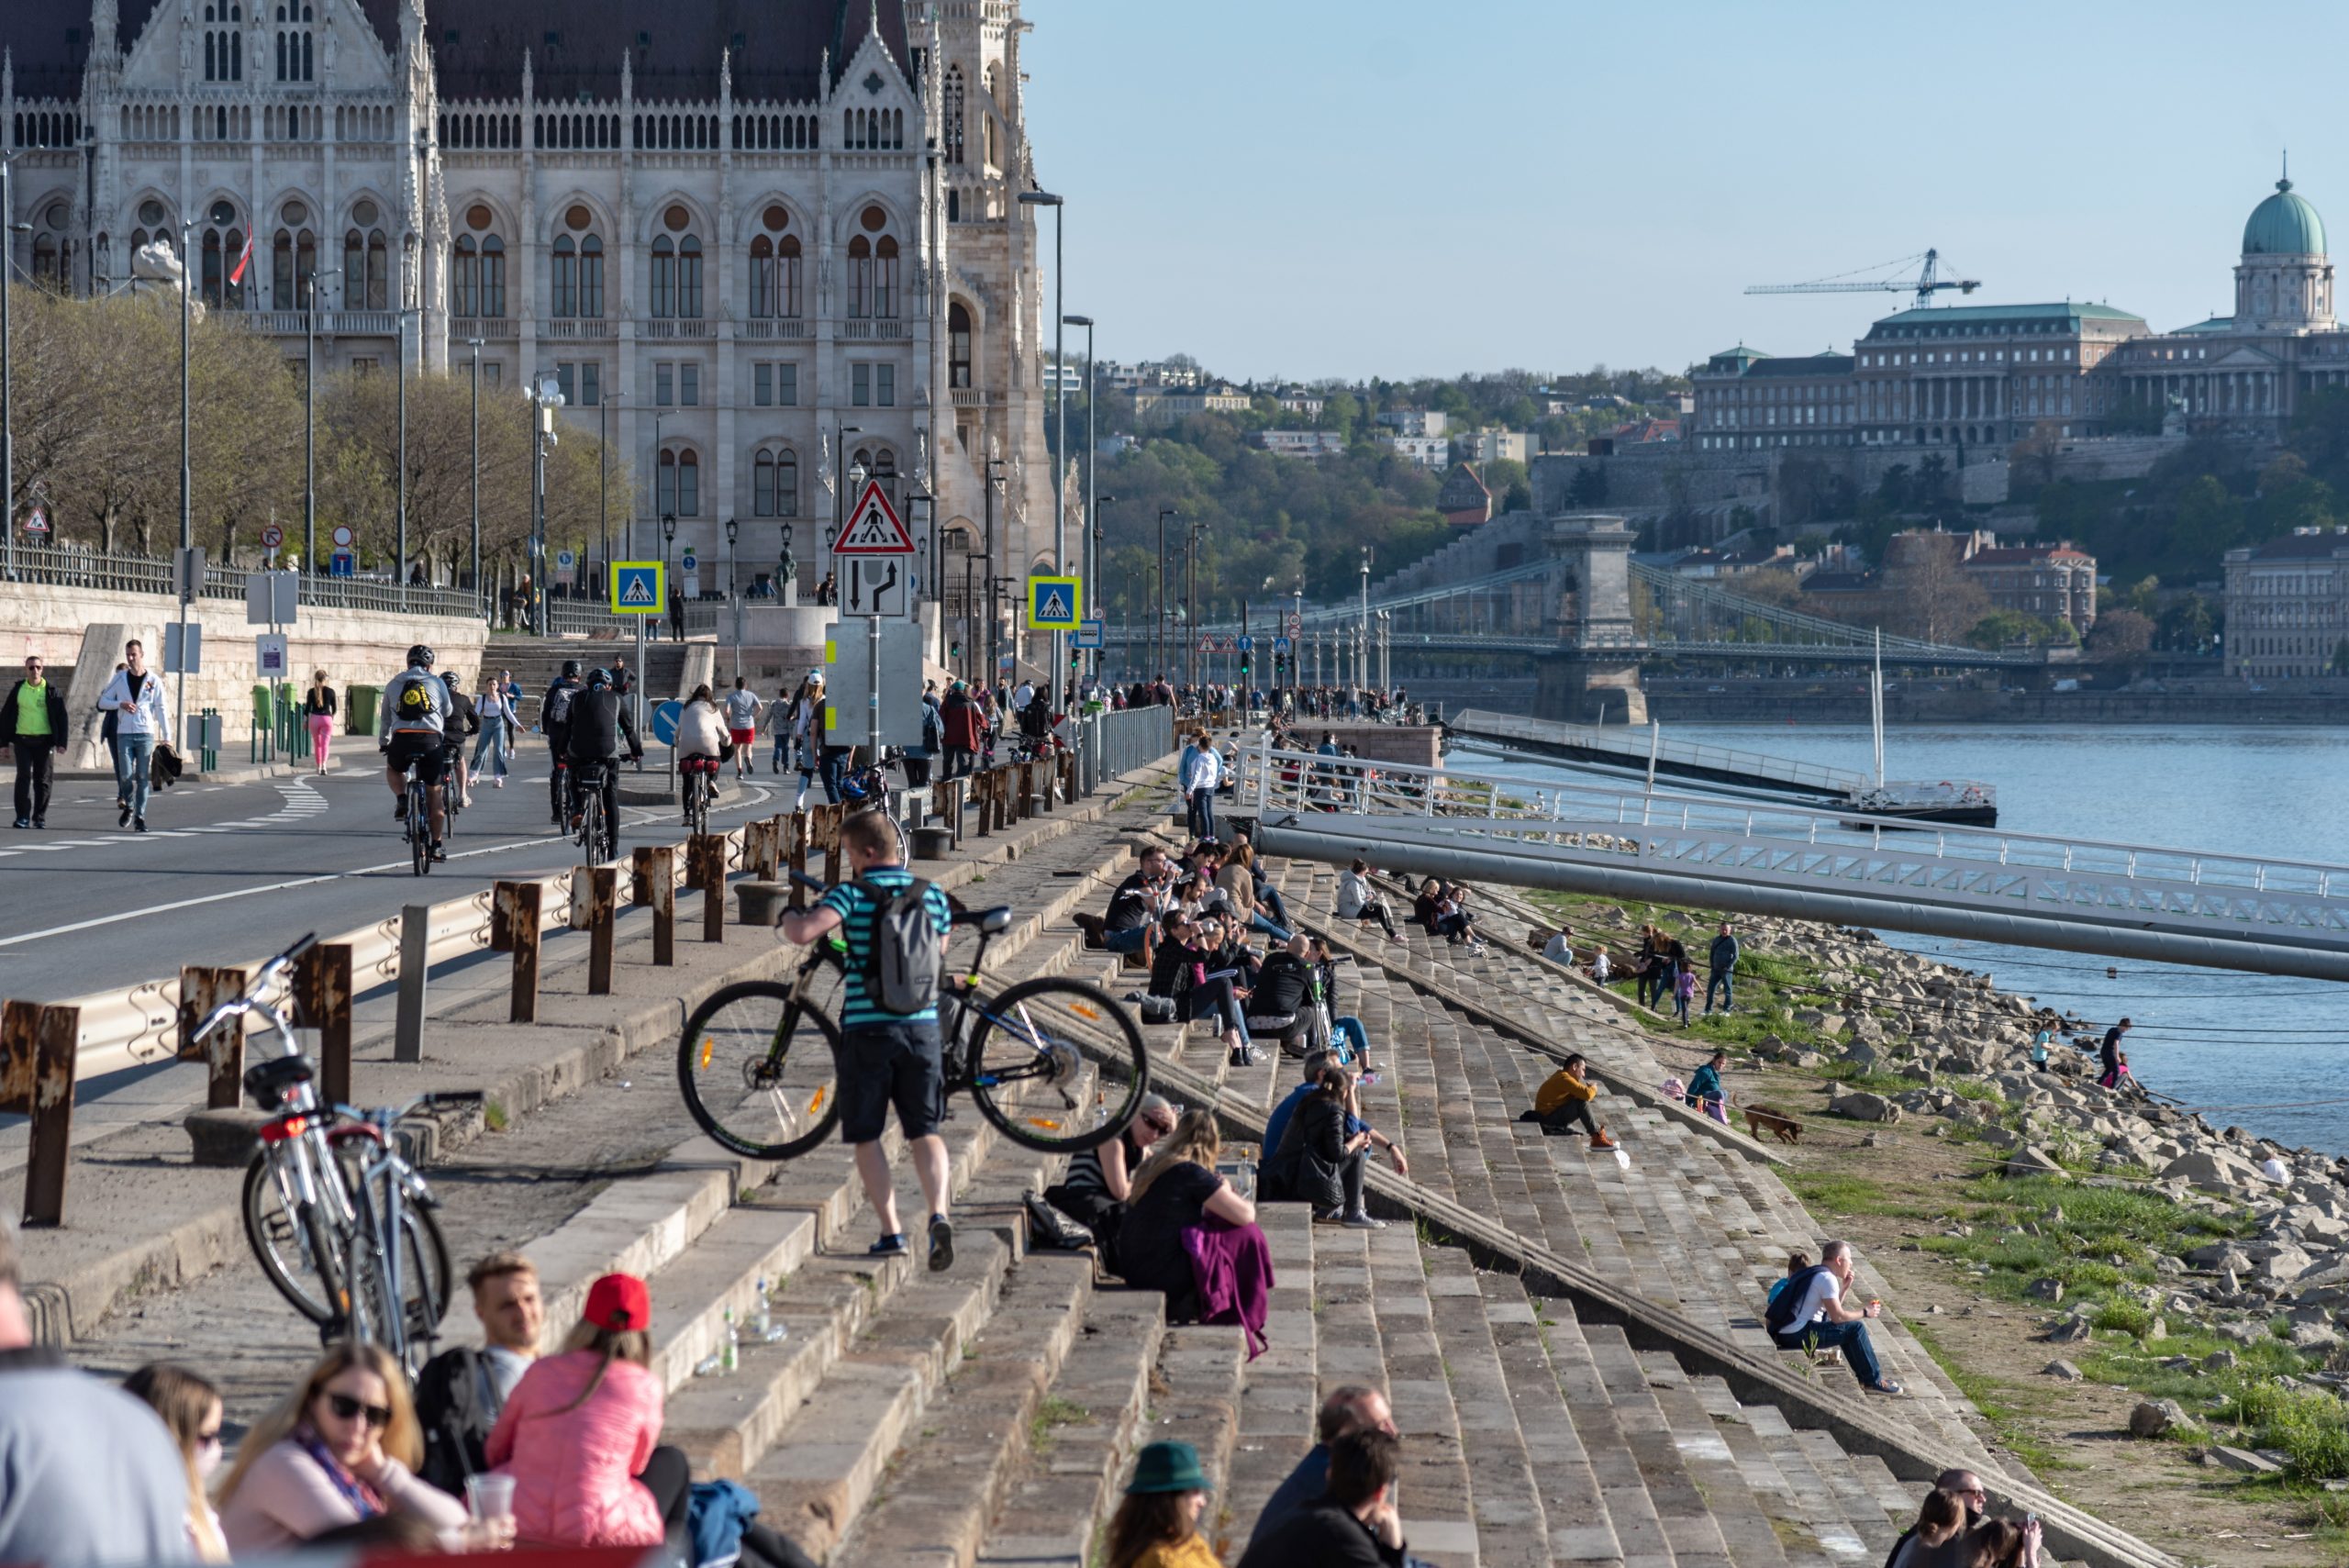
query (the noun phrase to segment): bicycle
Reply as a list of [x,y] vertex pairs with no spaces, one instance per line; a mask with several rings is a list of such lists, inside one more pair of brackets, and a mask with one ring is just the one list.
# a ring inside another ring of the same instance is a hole
[[417,762],[411,760],[405,773],[405,796],[406,806],[403,826],[411,850],[413,875],[429,875],[432,861],[432,850],[430,831],[429,791],[418,773]]
[[[271,1118],[257,1131],[261,1147],[247,1169],[240,1208],[248,1241],[266,1278],[328,1340],[345,1334],[389,1340],[405,1359],[410,1339],[428,1339],[448,1309],[452,1269],[428,1185],[398,1152],[389,1129],[398,1118],[419,1106],[478,1104],[480,1094],[427,1095],[395,1109],[370,1113],[322,1103],[316,1091],[314,1065],[303,1053],[283,1012],[264,999],[297,956],[317,939],[307,934],[262,965],[247,994],[217,1006],[194,1031],[199,1043],[228,1019],[258,1016],[263,1034],[275,1037],[283,1054],[253,1064],[243,1074],[244,1088]],[[369,1148],[384,1150],[384,1158],[368,1160]],[[411,1265],[404,1277],[399,1261],[404,1255]]]
[[709,808],[717,790],[718,762],[716,759],[690,756],[681,760],[681,790],[684,810],[684,826],[689,833],[700,834],[707,832]]
[[573,840],[585,851],[588,863],[595,864],[618,858],[618,824],[607,816],[603,784],[603,770],[614,764],[608,762],[584,764],[572,772],[572,780],[579,808],[579,817]]
[[[1067,978],[1031,978],[989,996],[978,985],[986,949],[1012,922],[1008,907],[955,911],[954,925],[976,929],[980,940],[966,973],[945,978],[939,1002],[947,1095],[966,1089],[987,1121],[1020,1145],[1047,1153],[1074,1153],[1097,1147],[1126,1128],[1150,1084],[1146,1045],[1131,1016],[1100,987]],[[810,994],[826,966],[846,973],[846,944],[836,934],[813,947],[792,980],[744,982],[722,988],[693,1013],[680,1038],[678,1069],[682,1095],[694,1119],[716,1142],[739,1154],[767,1161],[792,1159],[817,1147],[834,1130],[839,1116],[836,1074],[842,1037],[836,1021]],[[1087,1059],[1097,1067],[1090,1119],[1078,1089]],[[795,872],[792,879],[821,893],[825,884]]]

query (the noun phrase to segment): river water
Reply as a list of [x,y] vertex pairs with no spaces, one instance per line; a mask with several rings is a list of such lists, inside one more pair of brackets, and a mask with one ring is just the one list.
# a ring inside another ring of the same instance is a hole
[[[1891,780],[1976,779],[1996,785],[2003,829],[2349,865],[2349,733],[2328,729],[2214,727],[2000,728],[1955,726],[1888,729],[1886,771]],[[2135,1021],[2125,1046],[2133,1070],[2148,1086],[2205,1108],[2215,1125],[2236,1124],[2289,1145],[2349,1152],[2349,988],[2330,983],[2122,961],[2081,954],[1882,932],[1888,941],[1991,974],[1997,986],[2105,1024],[2126,1014]],[[1872,764],[1866,727],[1687,725],[1666,727],[1665,735],[1867,773]],[[1561,773],[1558,763],[1493,756],[1464,746],[1453,752],[1456,765],[1532,776]]]

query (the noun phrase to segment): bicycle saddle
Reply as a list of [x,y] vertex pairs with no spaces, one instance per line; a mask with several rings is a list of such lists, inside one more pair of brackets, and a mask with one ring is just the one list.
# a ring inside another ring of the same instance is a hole
[[314,1075],[313,1064],[306,1058],[296,1056],[272,1059],[249,1067],[243,1075],[244,1086],[261,1108],[271,1112],[281,1108],[285,1092],[296,1085],[310,1081]]

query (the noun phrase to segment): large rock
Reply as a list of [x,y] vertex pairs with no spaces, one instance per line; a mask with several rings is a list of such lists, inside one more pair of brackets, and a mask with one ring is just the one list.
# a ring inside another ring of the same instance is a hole
[[2025,1288],[2023,1293],[2027,1298],[2052,1303],[2059,1303],[2064,1299],[2065,1288],[2061,1280],[2051,1275],[2032,1281]]
[[1855,1092],[1838,1096],[1830,1103],[1831,1113],[1851,1119],[1885,1123],[1896,1123],[1901,1118],[1901,1106],[1884,1096],[1870,1093]]
[[2076,1313],[2060,1319],[2046,1336],[2051,1343],[2075,1343],[2087,1341],[2092,1336],[2092,1326],[2089,1319]]
[[2219,1466],[2243,1473],[2266,1475],[2281,1473],[2282,1465],[2254,1451],[2223,1445],[2214,1445],[2210,1451],[2210,1459]]
[[2003,1168],[2005,1174],[2010,1177],[2064,1173],[2061,1164],[2043,1150],[2035,1146],[2025,1146],[2009,1156]]
[[2049,1362],[2043,1369],[2043,1374],[2055,1378],[2060,1381],[2070,1383],[2083,1382],[2085,1375],[2081,1370],[2068,1361],[2059,1359]]
[[2131,1412],[2128,1429],[2132,1437],[2141,1439],[2158,1438],[2189,1426],[2190,1418],[2176,1401],[2165,1399],[2139,1403]]
[[2254,1192],[2266,1184],[2265,1177],[2252,1162],[2234,1155],[2213,1149],[2185,1153],[2160,1171],[2161,1177],[2182,1179],[2204,1190],[2231,1194]]

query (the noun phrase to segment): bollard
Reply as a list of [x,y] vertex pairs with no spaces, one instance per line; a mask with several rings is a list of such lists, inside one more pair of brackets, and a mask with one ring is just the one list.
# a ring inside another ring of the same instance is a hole
[[1020,820],[1032,819],[1036,813],[1035,764],[1031,760],[1018,764],[1019,778],[1017,798],[1017,818]]
[[958,778],[951,782],[948,812],[952,836],[951,846],[959,851],[963,841],[969,791],[967,778]]
[[720,833],[704,833],[692,835],[687,847],[687,878],[689,885],[700,889],[703,899],[703,940],[707,943],[720,943],[723,940],[725,909],[727,837]]
[[1014,814],[1015,800],[1010,768],[1007,765],[996,770],[996,824],[998,828],[1008,829],[1017,819]]
[[975,833],[979,838],[991,837],[996,825],[994,820],[996,775],[995,770],[986,770],[971,776],[972,791],[976,804]]
[[195,1030],[216,1007],[242,996],[248,981],[246,970],[233,967],[183,966],[181,976],[178,1055],[183,1060],[205,1060],[208,1064],[207,1109],[235,1109],[241,1104],[244,1034],[242,1019],[228,1019],[200,1046],[193,1040]]
[[778,880],[782,818],[778,816],[748,824],[745,841],[746,858],[751,861],[756,879],[771,882]]
[[320,1098],[330,1104],[349,1103],[351,1098],[351,1009],[353,981],[353,952],[349,944],[314,944],[296,958],[291,979],[292,1006],[291,1020],[295,1028],[317,1030]]
[[842,806],[833,803],[816,808],[816,816],[818,844],[825,853],[824,883],[828,885],[836,884],[841,880],[842,858],[840,829],[844,815]]
[[1078,774],[1079,771],[1079,757],[1074,752],[1062,754],[1059,761],[1060,785],[1063,803],[1074,804],[1079,796]]
[[572,928],[587,929],[591,944],[587,989],[589,995],[606,995],[611,991],[615,950],[617,888],[617,867],[598,866],[573,873]]
[[70,1154],[79,1022],[78,1007],[8,1000],[0,1009],[0,1112],[28,1116],[31,1124],[22,1219],[27,1227],[61,1226]]
[[402,1062],[419,1062],[427,1009],[431,909],[429,905],[408,905],[402,908],[400,934],[400,962],[395,1013],[395,1061]]
[[634,903],[651,907],[653,915],[653,962],[658,966],[674,965],[674,854],[671,846],[644,846],[633,850]]
[[540,933],[543,884],[534,881],[500,881],[495,884],[493,896],[493,947],[502,929],[507,948],[513,955],[512,988],[509,1022],[534,1023],[539,1000]]
[[807,814],[803,810],[792,814],[785,819],[787,842],[786,858],[790,870],[796,874],[790,884],[789,907],[796,911],[805,907],[804,887],[796,878],[807,874],[809,833]]

